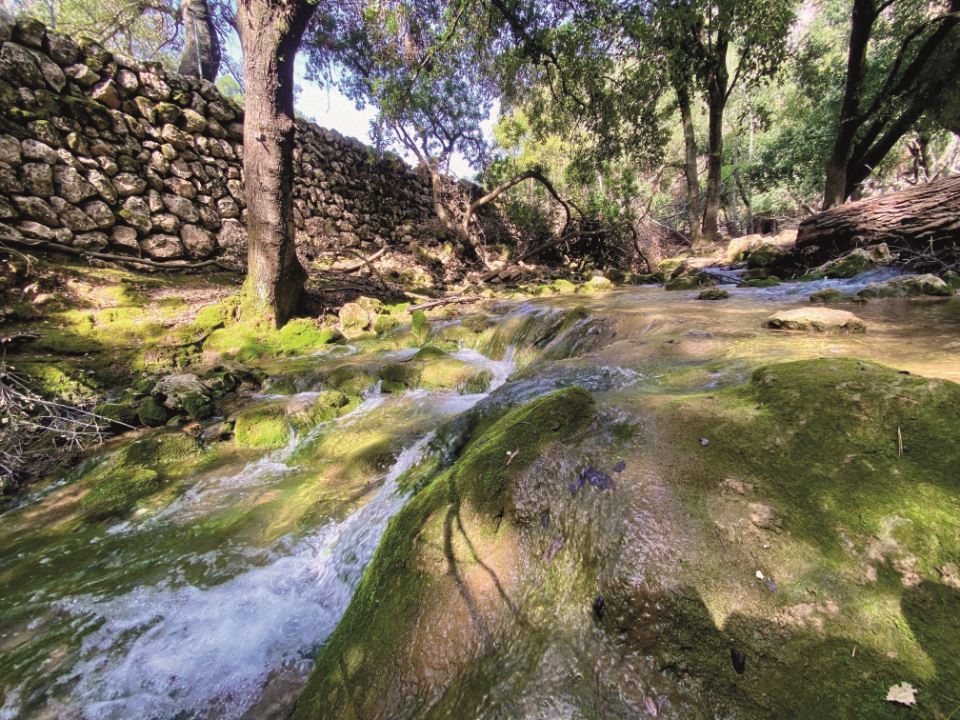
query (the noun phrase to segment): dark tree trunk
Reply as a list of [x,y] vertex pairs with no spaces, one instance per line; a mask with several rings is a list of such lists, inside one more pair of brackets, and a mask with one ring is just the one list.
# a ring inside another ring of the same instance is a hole
[[881,195],[850,203],[813,215],[800,224],[796,247],[806,265],[815,266],[857,247],[885,243],[908,258],[929,255],[944,258],[954,257],[960,248],[960,176],[953,176],[898,192]]
[[294,58],[307,24],[316,6],[303,0],[239,0],[237,18],[244,62],[245,98],[243,168],[248,213],[247,226],[248,260],[247,291],[267,318],[280,326],[296,312],[301,302],[306,274],[296,255],[292,207],[293,153],[295,127],[293,105],[294,81]]
[[718,216],[721,200],[723,138],[723,116],[727,98],[728,72],[726,66],[726,60],[728,41],[721,36],[716,40],[714,65],[707,77],[708,127],[708,142],[709,154],[707,179],[702,223],[703,240],[714,243],[720,239]]
[[866,70],[866,54],[873,27],[877,14],[873,0],[854,0],[852,14],[845,87],[836,136],[826,167],[826,175],[823,204],[823,208],[827,209],[843,203],[847,197],[847,169],[857,132],[862,122],[860,115],[861,98]]
[[185,36],[185,45],[179,68],[179,73],[188,76],[201,77],[212,82],[216,79],[221,61],[221,49],[207,0],[183,0],[181,7],[181,15]]
[[701,191],[699,182],[697,149],[689,89],[684,83],[678,82],[675,86],[683,131],[684,143],[684,168],[687,192],[687,211],[691,243],[696,246],[701,240]]

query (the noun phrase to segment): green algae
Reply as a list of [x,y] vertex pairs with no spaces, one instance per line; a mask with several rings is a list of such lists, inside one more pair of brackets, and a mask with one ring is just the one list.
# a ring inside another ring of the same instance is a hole
[[276,449],[284,447],[288,444],[293,434],[293,429],[288,422],[283,408],[276,405],[261,407],[256,407],[242,412],[235,417],[234,440],[237,446],[242,448],[265,449]]
[[195,466],[203,454],[203,450],[197,441],[181,432],[159,434],[129,443],[110,455],[81,478],[80,482],[91,483],[91,488],[80,500],[79,513],[82,518],[94,521],[122,515],[129,511],[138,501],[159,491],[170,481],[180,477]]
[[[683,574],[690,585],[656,601],[664,616],[656,654],[705,683],[717,715],[736,709],[762,717],[896,718],[901,711],[882,700],[888,686],[905,680],[925,689],[919,714],[934,718],[954,707],[944,701],[960,671],[960,663],[943,646],[958,639],[952,624],[943,623],[945,612],[922,613],[910,610],[936,596],[946,607],[960,608],[960,593],[940,584],[942,568],[960,557],[957,463],[960,457],[960,385],[911,375],[856,359],[819,359],[766,366],[755,371],[748,385],[678,398],[658,414],[682,467],[684,505],[717,533],[720,544],[697,559]],[[758,566],[776,579],[776,591],[743,588],[745,580],[734,568]],[[733,684],[728,651],[732,645],[748,655],[748,673]]]
[[300,697],[294,718],[373,716],[390,680],[384,670],[392,664],[390,659],[409,640],[426,605],[443,602],[436,594],[438,578],[417,558],[438,543],[453,553],[452,539],[444,540],[452,518],[482,530],[483,537],[474,534],[474,542],[502,543],[512,531],[508,527],[517,521],[508,514],[512,481],[529,468],[549,443],[572,436],[593,418],[593,402],[589,395],[579,388],[569,388],[534,400],[478,428],[457,461],[427,484],[394,516],[341,622],[319,653],[309,684]]

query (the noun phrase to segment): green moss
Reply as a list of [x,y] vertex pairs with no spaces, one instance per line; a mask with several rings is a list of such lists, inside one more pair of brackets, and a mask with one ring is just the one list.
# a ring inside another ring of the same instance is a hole
[[[692,562],[687,577],[693,586],[655,600],[660,612],[670,618],[652,655],[669,658],[703,682],[714,703],[713,715],[741,714],[748,716],[866,718],[899,717],[903,710],[883,701],[888,686],[905,680],[924,690],[920,717],[947,716],[956,704],[946,701],[960,676],[960,660],[946,648],[960,639],[950,614],[960,610],[960,593],[944,586],[940,569],[960,558],[960,506],[956,501],[960,494],[960,384],[914,376],[869,362],[830,358],[771,365],[755,370],[748,385],[679,398],[659,417],[682,482],[679,501],[707,532],[717,531],[720,543]],[[777,593],[743,587],[743,573],[754,565],[776,579]],[[730,683],[729,649],[732,645],[747,653],[747,674]],[[755,503],[771,508],[778,521],[774,529],[750,520]],[[812,619],[794,618],[789,613],[813,610]],[[819,616],[816,609],[832,605],[834,609]]]
[[326,375],[325,380],[331,387],[350,395],[358,396],[363,394],[377,381],[362,368],[352,365],[344,365],[333,369]]
[[419,349],[417,353],[413,356],[413,360],[418,361],[423,361],[447,357],[447,352],[433,345],[428,345]]
[[421,363],[420,371],[420,386],[429,390],[444,390],[461,389],[471,382],[476,383],[477,370],[469,363],[449,357],[443,357]]
[[169,417],[169,411],[165,408],[152,397],[148,396],[140,401],[136,410],[137,416],[141,424],[148,426],[160,426],[166,423]]
[[80,516],[87,520],[94,521],[123,515],[130,511],[138,501],[155,493],[163,488],[171,481],[192,471],[202,459],[203,450],[196,440],[180,432],[166,432],[129,443],[111,454],[84,475],[78,482],[92,484],[90,490],[82,497],[79,507]]
[[411,334],[415,341],[418,345],[423,344],[431,334],[432,328],[431,324],[422,310],[417,310],[412,313],[411,320]]
[[[339,625],[319,653],[310,681],[300,697],[294,717],[300,720],[311,718],[365,717],[374,716],[397,652],[416,630],[417,621],[438,598],[430,593],[435,581],[418,557],[444,515],[474,512],[487,519],[493,538],[505,530],[496,518],[512,523],[511,483],[535,461],[549,442],[569,438],[591,420],[594,411],[591,396],[577,387],[543,396],[492,421],[477,433],[451,468],[435,476],[431,482],[424,479],[424,467],[414,469],[411,474],[418,477],[412,484],[424,486],[409,503],[393,518]],[[436,460],[426,466],[427,472],[436,469]]]
[[811,294],[808,302],[824,304],[853,302],[860,303],[865,302],[865,299],[850,295],[842,292],[834,288],[828,288]]
[[387,333],[399,326],[400,322],[397,318],[392,315],[386,314],[378,314],[374,319],[372,326],[374,332],[378,335],[382,335]]
[[744,288],[764,288],[777,286],[781,284],[779,279],[775,276],[766,276],[768,277],[744,280],[743,282],[738,283],[737,287]]
[[273,405],[265,407],[256,407],[240,413],[236,418],[234,428],[234,437],[236,445],[243,448],[266,449],[273,449],[285,447],[289,442],[293,431],[288,423],[283,407]]
[[696,299],[701,300],[708,300],[712,301],[728,299],[730,297],[729,293],[725,290],[715,288],[711,288],[701,292]]
[[412,363],[388,363],[379,369],[378,376],[381,380],[384,392],[395,393],[402,392],[407,389],[412,389],[418,387],[420,379],[420,370],[419,365]]

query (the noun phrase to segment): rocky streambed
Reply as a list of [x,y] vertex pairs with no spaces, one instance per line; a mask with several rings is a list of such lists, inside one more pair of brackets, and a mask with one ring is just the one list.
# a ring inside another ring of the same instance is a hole
[[[720,303],[697,299],[699,292],[643,288],[488,305],[479,312],[260,365],[269,382],[226,410],[235,420],[233,436],[160,429],[118,438],[67,476],[53,479],[0,519],[0,717],[48,718],[441,718],[946,717],[957,710],[960,535],[960,305],[954,298],[878,299],[842,308],[854,312],[864,331],[770,328],[771,315],[813,306],[809,294],[826,289],[853,296],[876,277],[733,289]],[[916,690],[913,708],[885,699],[902,682]]]

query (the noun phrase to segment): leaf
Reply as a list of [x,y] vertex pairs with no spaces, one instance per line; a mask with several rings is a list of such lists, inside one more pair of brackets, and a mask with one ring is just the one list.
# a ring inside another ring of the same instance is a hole
[[916,689],[906,682],[903,682],[898,685],[891,686],[886,697],[886,701],[911,706],[916,705]]

